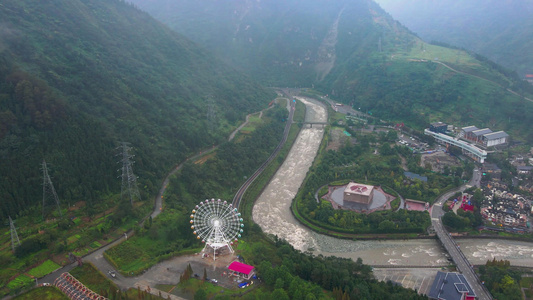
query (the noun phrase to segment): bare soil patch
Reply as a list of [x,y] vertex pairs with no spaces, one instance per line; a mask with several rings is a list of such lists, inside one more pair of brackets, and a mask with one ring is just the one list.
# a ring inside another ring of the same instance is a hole
[[438,151],[440,152],[435,152],[430,154],[426,154],[422,155],[421,160],[421,166],[424,167],[428,164],[432,166],[431,167],[432,171],[439,172],[443,172],[444,166],[453,167],[457,167],[462,165],[458,158],[450,155],[446,153]]

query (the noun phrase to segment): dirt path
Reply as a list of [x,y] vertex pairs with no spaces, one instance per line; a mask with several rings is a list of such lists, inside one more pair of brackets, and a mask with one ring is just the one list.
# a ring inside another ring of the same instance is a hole
[[[243,123],[236,129],[231,133],[228,139],[228,141],[231,141],[240,130],[247,125],[248,125],[250,116],[257,114],[257,112],[255,113],[247,114],[245,122]],[[263,110],[259,112],[259,117],[261,120],[263,113],[263,111],[265,110]],[[270,107],[266,109],[270,109],[272,107]],[[277,99],[279,99],[278,97]]]
[[[146,288],[150,286],[149,292],[158,294],[159,291],[154,289],[156,284],[177,284],[182,271],[186,268],[188,263],[194,264],[201,267],[202,273],[204,267],[221,268],[220,263],[225,264],[224,260],[217,259],[216,264],[206,264],[208,260],[203,260],[198,256],[181,256],[155,265],[144,273],[136,277],[126,277],[117,272],[115,278],[108,277],[123,290],[138,286]],[[93,263],[96,268],[104,274],[108,274],[108,270],[114,270],[114,267],[104,258],[103,253],[108,249],[117,245],[133,235],[135,231],[131,230],[123,236],[83,257],[81,261]],[[170,177],[180,170],[186,162],[197,159],[214,151],[219,146],[217,146],[201,151],[197,154],[187,158],[187,159],[173,168],[167,175],[164,180],[154,203],[154,208],[150,216],[153,218],[157,217],[162,211],[163,207],[163,196],[169,183]],[[56,278],[65,272],[69,272],[78,265],[75,263],[71,263],[51,273],[39,280],[39,283],[48,283],[53,284]],[[229,136],[228,140],[231,141],[237,132],[248,123],[249,116],[247,116],[246,121],[242,124]],[[184,299],[172,295],[171,299]],[[264,111],[259,111],[260,119]],[[139,224],[142,226],[144,220]],[[233,256],[227,256],[233,259]]]
[[503,88],[509,92],[528,101],[533,102],[533,99],[520,95],[514,91],[510,89],[505,87],[494,81],[475,75],[460,71],[457,70],[451,67],[444,63],[437,61],[432,61],[433,63],[437,63],[442,65],[447,68],[457,73],[470,76],[475,77],[479,79],[487,81],[492,83]]

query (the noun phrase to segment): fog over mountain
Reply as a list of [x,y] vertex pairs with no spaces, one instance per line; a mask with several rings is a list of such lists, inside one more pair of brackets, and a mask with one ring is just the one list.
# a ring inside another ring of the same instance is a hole
[[522,76],[529,73],[533,73],[533,15],[533,1],[525,0],[375,0],[396,19],[427,41],[437,41],[464,48],[481,54],[515,71]]

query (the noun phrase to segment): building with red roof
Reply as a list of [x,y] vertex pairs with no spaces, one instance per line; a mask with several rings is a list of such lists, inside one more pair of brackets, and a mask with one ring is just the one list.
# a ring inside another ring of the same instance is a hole
[[233,275],[242,277],[247,280],[248,280],[253,276],[255,275],[255,267],[250,265],[245,264],[237,261],[233,261],[228,267],[228,270],[231,271],[230,275]]

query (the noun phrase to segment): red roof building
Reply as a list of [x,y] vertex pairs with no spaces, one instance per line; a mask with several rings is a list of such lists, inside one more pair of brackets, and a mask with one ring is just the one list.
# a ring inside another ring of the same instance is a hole
[[228,270],[232,271],[231,275],[241,276],[246,279],[248,280],[255,274],[254,269],[255,271],[255,267],[253,266],[238,262],[239,261],[234,261],[228,266]]

